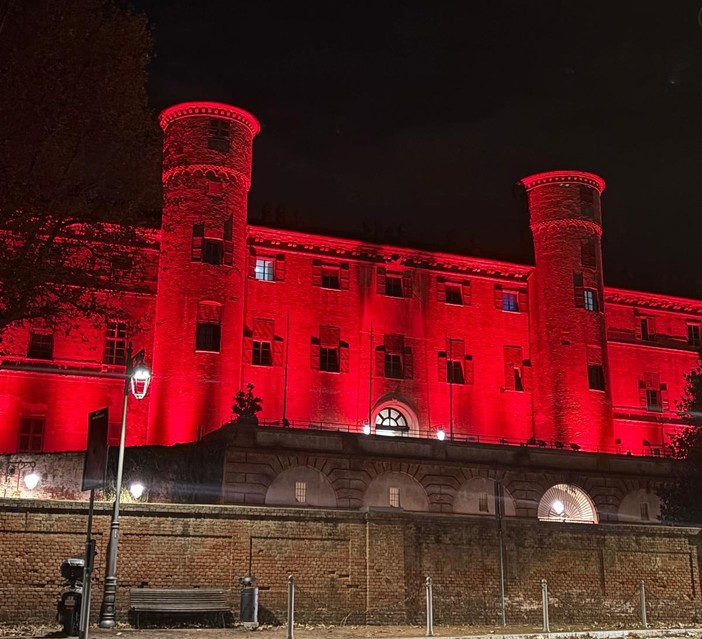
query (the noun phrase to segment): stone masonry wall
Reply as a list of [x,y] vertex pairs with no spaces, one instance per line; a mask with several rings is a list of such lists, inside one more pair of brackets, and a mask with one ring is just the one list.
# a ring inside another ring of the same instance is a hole
[[[239,604],[239,578],[249,574],[257,575],[260,589],[261,622],[285,622],[287,575],[296,576],[296,617],[299,621],[393,623],[420,622],[424,617],[424,579],[429,574],[433,580],[435,622],[496,623],[498,610],[497,531],[493,518],[380,510],[349,511],[231,506],[191,506],[126,504],[123,508],[118,574],[118,619],[126,620],[130,587],[223,587],[236,616]],[[506,521],[504,533],[507,623],[538,623],[540,618],[541,578],[549,581],[552,623],[618,621],[632,624],[639,618],[638,591],[641,580],[647,585],[649,621],[688,622],[696,620],[701,607],[698,552],[700,529],[651,526],[567,524],[513,519]],[[86,507],[84,503],[17,500],[0,500],[0,621],[52,622],[61,585],[59,567],[63,558],[81,554],[85,537]],[[94,527],[99,552],[92,610],[96,619],[100,605],[109,515],[108,504],[98,503]]]

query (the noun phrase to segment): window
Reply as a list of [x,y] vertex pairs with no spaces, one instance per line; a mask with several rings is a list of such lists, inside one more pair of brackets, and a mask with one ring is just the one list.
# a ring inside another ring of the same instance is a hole
[[307,486],[306,482],[295,482],[295,501],[298,503],[306,503],[306,490]]
[[383,345],[376,347],[376,375],[388,378],[401,379],[411,379],[413,376],[413,364],[412,351],[410,347],[405,345],[403,336],[395,335],[385,335]]
[[699,324],[688,324],[687,327],[688,344],[694,346],[698,346],[702,345],[701,339],[700,326]]
[[588,386],[590,390],[594,390],[605,391],[605,383],[604,370],[602,364],[588,364]]
[[275,260],[268,258],[256,258],[255,263],[255,279],[263,281],[274,281],[275,269]]
[[384,267],[379,267],[377,273],[377,292],[380,294],[395,297],[411,297],[412,293],[412,284],[411,273],[407,273],[387,272]]
[[447,350],[438,352],[439,362],[439,381],[447,382],[450,384],[473,384],[473,376],[472,357],[469,355],[465,355],[464,341],[447,337]]
[[252,364],[264,366],[272,366],[272,350],[270,341],[261,341],[253,340],[253,345]]
[[598,308],[596,292],[592,289],[584,289],[583,292],[584,308],[588,311],[597,312]]
[[396,297],[403,297],[402,282],[402,278],[397,275],[387,275],[385,282],[385,295]]
[[283,362],[283,338],[275,335],[275,324],[274,320],[259,318],[254,318],[251,329],[245,327],[244,336],[244,361],[256,366],[282,366]]
[[376,434],[382,435],[399,436],[407,435],[409,431],[409,427],[405,417],[401,412],[394,408],[383,408],[377,415],[375,420]]
[[45,417],[24,417],[20,419],[18,439],[18,453],[41,452],[43,449],[43,440],[45,428]]
[[454,283],[448,282],[447,281],[445,291],[445,299],[446,303],[451,304],[462,305],[463,302],[462,297],[462,286]]
[[400,508],[400,487],[389,487],[389,504],[391,507]]
[[53,357],[53,334],[45,331],[31,330],[30,335],[27,357],[37,359],[51,360]]
[[456,305],[469,305],[471,302],[471,296],[470,281],[464,281],[460,282],[454,281],[448,281],[443,277],[437,277],[437,286],[438,300],[444,303]]
[[656,389],[647,389],[646,392],[647,409],[650,411],[660,412],[662,410],[661,395],[660,390]]
[[639,387],[640,403],[642,408],[654,412],[666,412],[669,408],[669,400],[667,384],[660,383],[660,377],[659,373],[647,372],[643,375],[643,379],[639,379]]
[[211,302],[200,302],[198,309],[198,320],[196,334],[196,351],[216,352],[220,352],[221,334],[221,305]]
[[325,266],[322,269],[321,280],[322,278],[321,284],[322,288],[333,289],[340,289],[340,274],[338,268]]
[[654,337],[654,324],[652,318],[640,318],[639,323],[640,340],[644,341],[653,341]]
[[348,356],[349,346],[347,343],[340,340],[340,330],[338,327],[326,326],[320,326],[319,337],[315,336],[311,337],[311,367],[322,371],[331,372],[348,372],[349,368],[349,363]]
[[207,188],[206,193],[210,196],[219,198],[223,197],[224,193],[224,186],[222,181],[218,178],[210,171],[207,175]]
[[478,508],[479,512],[489,513],[488,494],[486,493],[480,493],[478,499]]
[[522,352],[522,348],[517,346],[504,346],[505,390],[524,391],[524,386],[522,376],[523,367]]
[[517,293],[506,291],[502,291],[502,311],[519,312],[518,298]]
[[223,262],[223,245],[222,241],[209,239],[203,239],[202,258],[202,262],[215,265],[221,265]]
[[223,152],[229,151],[230,124],[229,120],[217,118],[210,118],[209,123],[209,131],[208,148]]
[[649,521],[650,519],[649,508],[649,504],[646,502],[641,502],[640,505],[640,516],[642,521]]
[[107,327],[104,352],[103,363],[115,365],[123,365],[126,361],[126,349],[127,326],[126,322],[109,321]]

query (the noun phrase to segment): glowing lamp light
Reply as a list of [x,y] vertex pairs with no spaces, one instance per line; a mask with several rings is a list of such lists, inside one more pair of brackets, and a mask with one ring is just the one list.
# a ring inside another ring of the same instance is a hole
[[29,490],[34,490],[37,486],[40,480],[40,476],[36,472],[32,471],[24,476],[24,482],[26,486]]
[[369,435],[371,432],[371,428],[369,424],[364,422],[362,430],[365,435]]
[[564,507],[563,503],[559,500],[555,500],[552,505],[552,508],[554,512],[558,515],[562,515],[564,511]]
[[143,399],[147,392],[151,378],[151,370],[142,363],[133,369],[130,380],[131,390],[132,393],[136,399]]
[[129,487],[129,491],[134,499],[140,499],[144,493],[146,487],[140,482],[132,482]]
[[446,436],[446,435],[443,429],[439,428],[436,435],[438,440],[440,441],[444,441]]

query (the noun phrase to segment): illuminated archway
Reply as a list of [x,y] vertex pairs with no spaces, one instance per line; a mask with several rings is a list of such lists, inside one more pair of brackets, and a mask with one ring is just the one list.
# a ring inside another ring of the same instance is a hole
[[540,500],[537,511],[538,519],[542,521],[555,521],[571,523],[598,523],[598,515],[594,504],[589,496],[579,487],[567,484],[557,484],[548,489]]
[[392,436],[413,437],[417,437],[419,432],[417,416],[411,408],[405,402],[393,397],[388,397],[377,405],[373,413],[372,432],[379,435]]

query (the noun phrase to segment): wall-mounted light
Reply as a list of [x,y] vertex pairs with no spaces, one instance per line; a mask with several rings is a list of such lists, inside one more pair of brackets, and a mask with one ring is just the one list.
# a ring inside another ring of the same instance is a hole
[[441,428],[440,427],[437,431],[436,435],[438,440],[440,441],[444,441],[446,436],[445,431]]
[[35,472],[36,461],[31,460],[18,460],[9,462],[5,473],[5,483],[7,484],[10,478],[16,478],[17,491],[20,489],[20,482],[23,481],[28,490],[34,490],[37,486],[40,480],[40,475]]
[[140,499],[145,491],[145,486],[140,482],[136,481],[131,483],[129,487],[129,491],[131,495],[134,499]]
[[363,434],[368,435],[371,433],[371,428],[369,423],[364,421],[362,429]]
[[34,490],[37,486],[40,480],[39,474],[32,470],[30,473],[26,474],[24,478],[24,482],[26,486],[29,490]]

